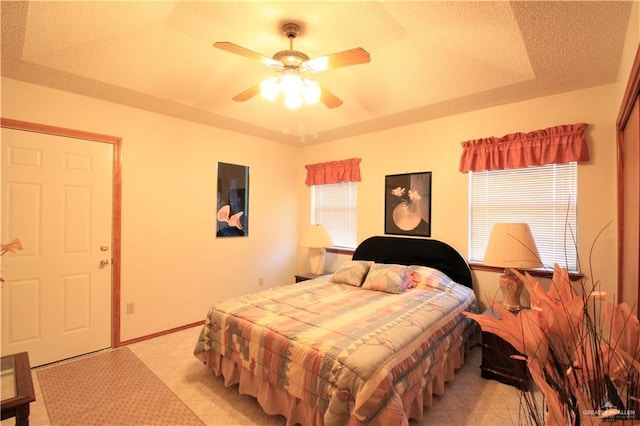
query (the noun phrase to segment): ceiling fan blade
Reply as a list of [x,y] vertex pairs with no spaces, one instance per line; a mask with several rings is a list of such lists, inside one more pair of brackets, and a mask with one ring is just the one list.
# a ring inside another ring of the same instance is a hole
[[370,62],[370,56],[368,52],[362,48],[355,48],[349,50],[335,53],[328,55],[307,60],[300,65],[306,70],[312,72],[318,72],[330,69]]
[[273,67],[283,66],[282,62],[268,57],[259,53],[250,50],[230,42],[215,42],[213,45],[214,47],[236,54],[258,61],[268,66]]
[[260,84],[256,84],[248,89],[233,97],[232,100],[239,102],[244,102],[260,93]]
[[320,101],[327,107],[332,109],[338,107],[343,104],[343,101],[331,92],[324,87],[319,85],[321,92]]

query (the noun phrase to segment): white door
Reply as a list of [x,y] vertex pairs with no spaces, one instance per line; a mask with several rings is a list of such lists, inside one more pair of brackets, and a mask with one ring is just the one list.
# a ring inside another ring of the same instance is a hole
[[112,275],[111,259],[113,146],[109,144],[46,134],[1,128],[2,162],[2,242],[6,243],[15,238],[22,239],[24,250],[2,256],[2,275],[5,280],[2,290],[1,350],[3,355],[27,350],[32,367],[106,348],[111,346],[111,309]]

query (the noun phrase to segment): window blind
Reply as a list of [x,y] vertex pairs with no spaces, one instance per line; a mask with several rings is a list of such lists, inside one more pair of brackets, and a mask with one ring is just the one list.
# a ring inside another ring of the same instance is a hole
[[482,262],[493,225],[500,222],[524,222],[529,224],[544,267],[552,268],[555,262],[574,273],[578,270],[577,250],[577,162],[514,169],[474,172],[469,172],[469,261]]
[[321,224],[325,226],[330,234],[334,241],[334,246],[340,247],[355,248],[357,239],[357,183],[353,182],[344,183],[312,186],[312,195],[311,216],[312,224]]

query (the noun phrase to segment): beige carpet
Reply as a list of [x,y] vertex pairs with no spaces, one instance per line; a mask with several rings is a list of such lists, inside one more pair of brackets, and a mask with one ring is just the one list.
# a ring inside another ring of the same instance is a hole
[[126,347],[100,353],[77,360],[48,367],[37,371],[38,378],[49,416],[52,425],[203,425],[201,421],[130,349]]
[[[164,383],[208,426],[285,426],[286,420],[281,416],[268,416],[253,397],[238,394],[238,386],[225,387],[222,378],[216,376],[205,366],[193,356],[193,349],[201,328],[197,326],[154,338],[134,343],[127,347],[140,360],[163,382],[155,388],[165,388]],[[434,395],[434,405],[425,409],[424,418],[420,421],[410,421],[411,426],[435,425],[442,426],[486,426],[532,424],[522,413],[519,394],[516,389],[493,380],[487,380],[480,377],[481,347],[474,347],[466,358],[465,365],[457,371],[455,380],[446,384],[445,395]],[[58,366],[37,367],[33,370],[36,401],[31,404],[30,422],[32,426],[103,424],[108,422],[133,423],[135,419],[116,419],[103,411],[86,412],[82,406],[79,413],[69,412],[63,420],[53,417],[53,404],[67,404],[59,399],[50,400],[48,391],[43,395],[39,381],[40,373]],[[173,420],[168,416],[163,420],[151,417],[140,420],[140,424],[162,424],[166,426],[176,426],[180,424],[202,424],[190,416],[185,421]],[[72,366],[71,372],[63,373],[63,377],[57,378],[65,389],[59,393],[65,394],[70,386],[66,380],[77,371],[85,358],[79,358],[64,363]],[[114,376],[122,367],[118,361],[103,365],[103,369],[114,369],[106,376]],[[111,395],[97,397],[102,400],[96,405],[109,408]],[[145,403],[156,404],[148,398],[142,398],[144,403],[136,402],[135,410],[145,410]],[[15,426],[15,418],[0,421],[0,426]],[[92,378],[89,371],[87,382],[94,383],[99,380],[111,380]],[[68,396],[70,405],[77,404],[77,397]],[[87,397],[96,391],[89,385],[90,391],[86,391]],[[81,382],[85,380],[85,373],[79,373],[83,378]],[[123,391],[118,388],[115,393]]]

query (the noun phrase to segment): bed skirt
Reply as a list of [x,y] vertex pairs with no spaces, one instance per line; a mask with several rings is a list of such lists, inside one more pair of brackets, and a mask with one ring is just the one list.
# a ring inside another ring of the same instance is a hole
[[[324,415],[308,403],[292,396],[266,381],[261,379],[234,361],[214,352],[209,352],[206,364],[217,376],[222,376],[225,386],[239,385],[239,393],[254,396],[266,414],[273,415],[281,415],[287,418],[287,426],[295,424],[324,426]],[[454,372],[464,364],[465,355],[473,345],[473,341],[468,339],[472,333],[463,333],[467,339],[455,339],[448,348],[443,348],[421,383],[404,393],[401,397],[405,413],[397,413],[403,424],[408,424],[408,419],[423,420],[424,408],[432,406],[434,394],[440,395],[444,394],[446,382],[454,380]],[[349,425],[355,425],[360,423],[353,417],[349,420]]]

